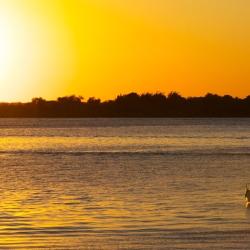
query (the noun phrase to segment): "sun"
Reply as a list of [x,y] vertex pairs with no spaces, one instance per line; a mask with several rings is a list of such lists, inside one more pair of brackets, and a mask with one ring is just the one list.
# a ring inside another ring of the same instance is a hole
[[9,19],[4,13],[0,13],[0,81],[6,81],[11,74],[12,69],[12,63],[14,59],[13,35],[12,32],[13,32],[13,28]]
[[[27,101],[36,96],[42,96],[50,98],[56,95],[63,95],[71,84],[76,80],[78,72],[78,62],[77,43],[75,35],[77,27],[77,20],[72,13],[68,17],[66,14],[67,7],[71,6],[70,2],[62,0],[57,0],[53,1],[47,0],[40,1],[26,0],[0,0],[0,101]],[[69,4],[64,6],[64,2]]]
[[11,99],[15,96],[19,94],[22,89],[22,87],[16,78],[16,74],[18,69],[18,65],[20,56],[20,52],[22,51],[20,32],[21,32],[20,25],[21,25],[17,17],[17,13],[15,13],[15,10],[11,9],[11,5],[4,4],[1,1],[0,16],[0,101],[7,101]]

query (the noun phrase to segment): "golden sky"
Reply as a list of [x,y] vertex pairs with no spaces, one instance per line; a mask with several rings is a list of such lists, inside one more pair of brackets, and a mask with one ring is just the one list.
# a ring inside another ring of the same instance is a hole
[[114,98],[117,94],[135,91],[140,93],[161,91],[167,93],[174,90],[185,96],[203,95],[207,92],[245,96],[250,94],[250,0],[245,0],[0,0],[0,101],[27,101],[36,96],[41,96],[47,99],[54,99],[59,96],[74,94],[81,95],[85,97],[95,96],[103,99]]

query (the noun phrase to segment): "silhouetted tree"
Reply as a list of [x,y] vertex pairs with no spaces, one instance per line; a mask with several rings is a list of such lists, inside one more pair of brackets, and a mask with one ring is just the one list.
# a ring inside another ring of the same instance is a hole
[[250,95],[243,99],[242,99],[228,95],[220,96],[216,94],[209,93],[202,97],[191,97],[185,98],[176,92],[170,92],[167,96],[162,93],[157,93],[153,94],[149,93],[145,93],[140,95],[136,93],[131,93],[124,95],[120,95],[114,100],[102,101],[93,97],[89,98],[86,103],[81,96],[70,95],[72,96],[59,97],[56,101],[48,101],[40,97],[34,98],[28,103],[0,103],[0,117],[250,117]]
[[46,100],[40,97],[36,98],[33,98],[32,100],[32,104],[37,105],[45,104],[46,102]]
[[84,97],[80,96],[71,95],[71,96],[60,97],[56,100],[60,103],[65,104],[80,104],[82,102],[83,98]]

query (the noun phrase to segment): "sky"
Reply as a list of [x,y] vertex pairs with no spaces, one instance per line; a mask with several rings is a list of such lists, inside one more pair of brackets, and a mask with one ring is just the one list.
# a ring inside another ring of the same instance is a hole
[[0,101],[29,101],[33,97],[42,97],[48,99],[54,99],[58,97],[72,94],[81,95],[87,98],[93,96],[98,97],[104,100],[114,98],[119,94],[125,94],[133,91],[138,93],[153,92],[164,92],[176,91],[185,96],[199,96],[210,92],[222,95],[227,94],[243,97],[250,94],[250,0],[88,0],[0,0]]

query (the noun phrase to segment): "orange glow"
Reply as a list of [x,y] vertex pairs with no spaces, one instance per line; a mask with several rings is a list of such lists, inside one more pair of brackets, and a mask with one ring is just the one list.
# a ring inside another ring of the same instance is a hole
[[167,93],[172,90],[178,91],[185,96],[194,95],[202,95],[208,92],[212,92],[242,96],[250,94],[250,77],[249,73],[250,57],[250,36],[249,32],[250,26],[249,1],[241,0],[193,0],[152,0],[147,1],[141,0],[134,1],[100,0],[0,0],[0,101],[27,101],[36,96],[41,96],[47,99],[53,99],[59,96],[73,94],[79,94],[85,97],[94,96],[104,99],[113,98],[118,94],[133,91],[140,93],[162,91]]

